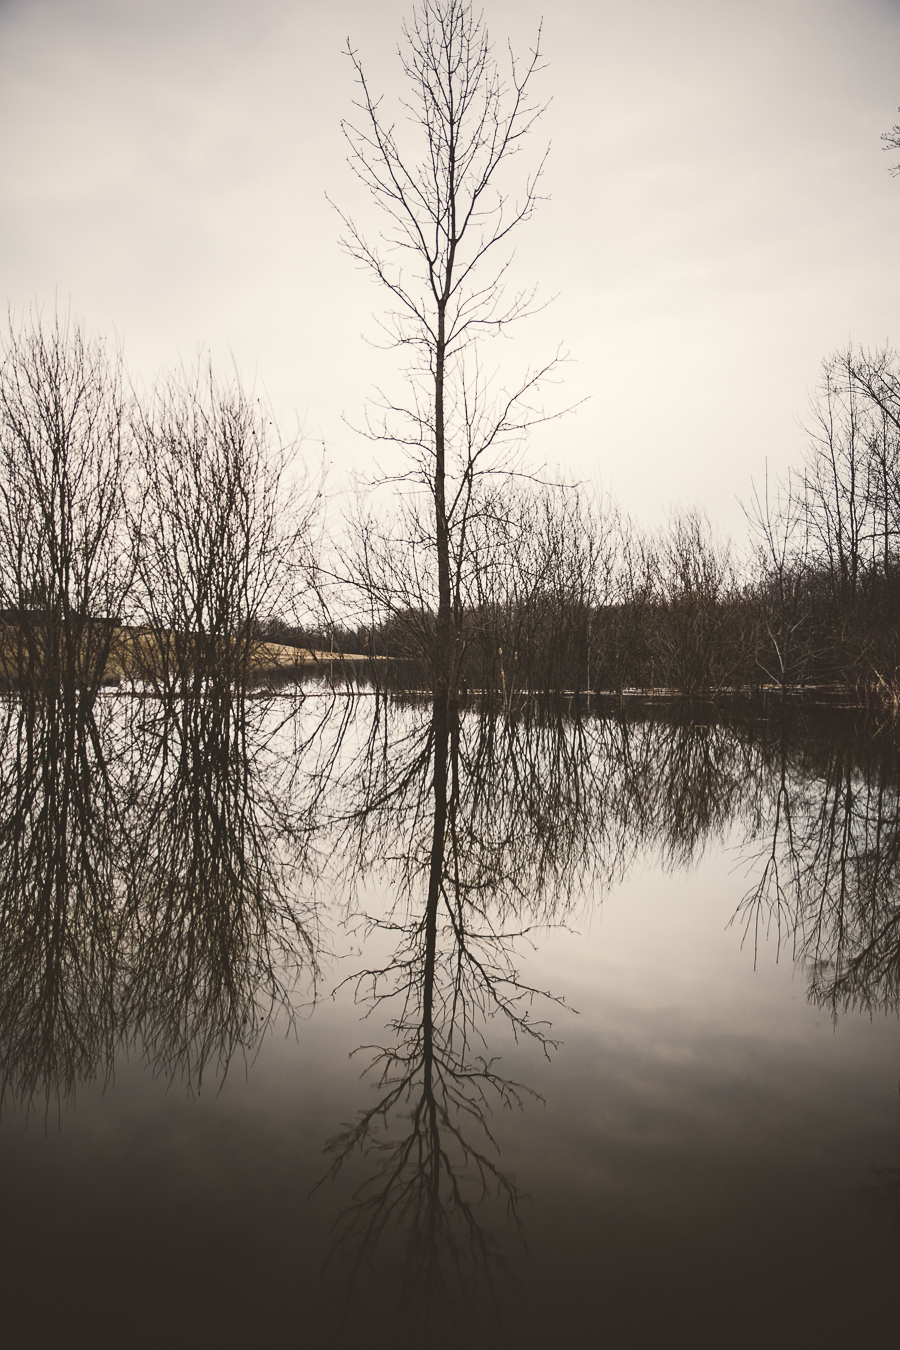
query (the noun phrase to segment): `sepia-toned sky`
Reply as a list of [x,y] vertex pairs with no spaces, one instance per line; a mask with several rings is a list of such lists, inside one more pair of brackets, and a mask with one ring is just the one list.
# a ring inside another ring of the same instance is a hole
[[[545,11],[539,96],[551,100],[521,170],[551,144],[544,184],[548,199],[517,239],[512,276],[554,302],[489,355],[509,378],[563,346],[571,357],[546,406],[580,408],[532,436],[532,459],[608,488],[626,509],[652,524],[674,506],[700,503],[725,530],[744,533],[738,498],[749,496],[750,483],[800,460],[807,400],[825,354],[851,341],[870,347],[900,342],[900,178],[891,178],[880,135],[900,119],[900,0],[633,0],[559,0]],[[391,383],[398,356],[372,348],[383,297],[339,250],[340,223],[325,193],[365,225],[373,217],[347,166],[339,119],[352,114],[353,72],[342,50],[349,35],[376,89],[401,92],[396,48],[408,0],[0,0],[0,294],[18,318],[30,308],[72,310],[93,332],[119,336],[129,364],[149,386],[160,369],[194,361],[201,349],[268,397],[287,432],[301,425],[314,458],[323,442],[333,488],[353,469],[371,469],[372,449],[343,419],[359,424],[371,386]],[[531,45],[544,8],[538,0],[486,0],[483,13],[501,59],[508,38],[519,53]]]

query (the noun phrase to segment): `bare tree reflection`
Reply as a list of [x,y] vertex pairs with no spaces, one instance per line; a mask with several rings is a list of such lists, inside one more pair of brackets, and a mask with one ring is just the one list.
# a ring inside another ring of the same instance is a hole
[[4,702],[0,749],[0,1040],[2,1047],[2,1093],[30,1102],[38,1094],[63,1095],[110,1064],[116,1037],[123,927],[119,863],[125,842],[117,779],[119,766],[110,751],[110,727],[106,709],[51,695],[46,698]]
[[4,1097],[28,1104],[38,1098],[63,1100],[98,1074],[110,1075],[119,1047],[138,1044],[156,1071],[198,1085],[208,1065],[223,1073],[234,1053],[257,1045],[277,1010],[289,1009],[297,976],[315,973],[314,910],[302,896],[308,823],[290,798],[293,742],[267,755],[266,744],[284,734],[264,702],[223,685],[193,699],[9,699],[3,706],[0,752],[0,1036]]
[[[64,1100],[81,1082],[110,1073],[122,1045],[138,1047],[155,1071],[195,1086],[259,1044],[277,1012],[291,1014],[297,981],[314,975],[318,942],[311,886],[330,860],[348,919],[366,932],[365,957],[350,982],[371,1023],[386,1025],[361,1051],[374,1092],[361,1113],[330,1140],[331,1170],[358,1184],[338,1223],[331,1266],[352,1284],[388,1270],[415,1333],[435,1343],[495,1325],[508,1236],[521,1231],[521,1190],[501,1157],[497,1109],[525,1105],[530,1094],[501,1058],[514,1039],[550,1054],[562,995],[530,983],[523,949],[553,925],[571,925],[648,851],[667,867],[688,866],[712,840],[743,837],[758,871],[738,917],[754,932],[775,923],[810,973],[812,998],[831,1009],[900,1010],[900,766],[896,752],[824,723],[734,719],[590,712],[573,704],[515,716],[486,707],[289,698],[277,703],[226,672],[142,698],[75,690],[8,697],[0,706],[0,1044],[6,1101]],[[896,1174],[884,1172],[876,1190],[890,1198]],[[368,902],[374,887],[391,898],[385,909]]]
[[140,737],[144,749],[140,793],[131,839],[134,859],[128,886],[131,950],[125,1002],[126,1025],[136,1029],[153,1064],[169,1075],[180,1071],[197,1084],[210,1061],[223,1072],[235,1050],[256,1046],[275,1012],[290,1008],[292,989],[299,971],[315,969],[311,906],[298,902],[298,836],[278,787],[278,766],[261,762],[271,727],[266,725],[268,708],[225,682],[147,706]]
[[[472,806],[483,807],[479,783],[470,794],[459,716],[444,700],[435,704],[426,722],[411,716],[407,734],[398,740],[385,740],[382,718],[374,720],[362,756],[364,792],[347,816],[354,838],[353,860],[381,855],[371,852],[400,822],[412,831],[387,867],[403,894],[388,916],[369,921],[391,933],[396,945],[388,961],[354,976],[357,993],[371,1008],[390,1010],[388,1045],[362,1047],[372,1058],[367,1072],[376,1079],[377,1101],[329,1142],[334,1177],[357,1149],[375,1163],[339,1222],[332,1265],[348,1264],[352,1287],[380,1248],[398,1241],[399,1306],[418,1332],[433,1341],[457,1335],[463,1310],[491,1301],[495,1273],[504,1265],[501,1250],[483,1215],[485,1204],[518,1222],[519,1191],[502,1169],[489,1121],[492,1108],[520,1104],[524,1089],[504,1075],[484,1044],[484,1023],[499,1014],[517,1035],[533,1038],[545,1051],[551,1045],[548,1025],[531,1017],[536,991],[520,979],[510,951],[515,937],[492,906],[506,879],[500,840],[485,831],[476,847]],[[475,759],[484,768],[485,745],[475,745]],[[424,885],[424,905],[416,907],[417,886]]]
[[[618,719],[600,723],[606,731],[600,744],[595,733],[593,751],[609,758],[610,807],[619,819],[620,851],[630,861],[638,847],[656,853],[666,868],[686,867],[696,862],[710,842],[723,842],[735,818],[745,810],[748,790],[752,782],[752,741],[727,720],[697,721],[677,707],[666,714],[632,720]],[[613,740],[612,727],[618,730]]]
[[555,1044],[542,1008],[558,1006],[562,999],[527,982],[517,951],[539,928],[567,922],[589,893],[605,890],[622,872],[644,824],[636,809],[646,774],[634,729],[620,719],[582,718],[571,710],[513,718],[480,707],[463,714],[443,699],[430,708],[377,708],[357,756],[345,765],[343,814],[350,880],[376,876],[395,898],[387,913],[366,918],[367,929],[389,934],[394,948],[383,964],[367,966],[352,979],[369,1016],[387,1014],[388,1042],[364,1047],[377,1099],[329,1142],[333,1178],[360,1152],[370,1167],[339,1222],[332,1265],[347,1269],[351,1287],[390,1252],[395,1256],[400,1307],[418,1335],[453,1340],[468,1322],[497,1314],[495,1279],[506,1267],[497,1224],[520,1228],[519,1187],[502,1167],[491,1115],[498,1107],[521,1106],[530,1091],[506,1073],[496,1051],[499,1025],[548,1054]]
[[895,749],[858,738],[834,736],[811,744],[809,738],[798,738],[783,723],[766,784],[770,799],[755,836],[760,869],[758,880],[743,902],[739,917],[752,930],[775,924],[780,934],[789,935],[796,955],[810,973],[810,999],[837,1012],[850,1009],[900,1011],[900,779]]
[[376,1099],[329,1142],[332,1178],[346,1168],[368,1168],[338,1226],[332,1263],[348,1273],[352,1285],[370,1270],[396,1269],[400,1303],[418,1335],[459,1337],[462,1318],[485,1317],[503,1266],[501,1213],[518,1226],[520,1190],[503,1168],[491,1118],[498,1106],[521,1105],[529,1091],[503,1072],[501,1025],[550,1052],[553,1030],[537,1008],[560,999],[527,983],[517,951],[545,925],[570,923],[627,871],[637,853],[655,852],[664,867],[685,867],[711,843],[750,839],[760,878],[741,915],[751,926],[772,917],[796,936],[798,953],[812,971],[812,996],[833,1006],[897,1007],[898,936],[897,859],[900,848],[897,777],[883,759],[865,762],[858,736],[829,737],[827,724],[718,716],[703,722],[675,708],[656,716],[584,715],[576,705],[518,718],[476,706],[462,713],[444,704],[429,708],[378,706],[356,753],[347,757],[338,791],[347,867],[344,887],[377,880],[394,899],[387,912],[363,917],[369,934],[391,938],[390,958],[369,964],[352,979],[369,1018],[385,1016],[388,1038],[363,1048]]

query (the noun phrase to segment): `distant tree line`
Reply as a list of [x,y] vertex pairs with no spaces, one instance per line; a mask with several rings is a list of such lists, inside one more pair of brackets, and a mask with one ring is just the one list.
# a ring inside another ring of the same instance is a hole
[[[508,481],[485,493],[470,531],[458,602],[459,661],[463,687],[488,689],[510,702],[521,694],[666,689],[705,698],[740,689],[786,691],[821,685],[850,687],[854,700],[893,704],[900,700],[900,357],[888,350],[870,353],[850,348],[827,359],[814,395],[802,463],[782,479],[753,489],[745,505],[749,539],[740,550],[719,535],[701,510],[676,512],[661,531],[649,532],[627,518],[608,500],[600,501],[578,489]],[[376,596],[386,614],[366,631],[366,649],[420,666],[425,680],[433,614],[416,596],[428,590],[417,550],[398,546],[402,533],[394,528],[391,543],[372,546],[379,526],[370,520],[358,532],[357,562],[362,594]]]
[[[127,388],[120,358],[68,322],[10,331],[0,367],[0,610],[5,678],[78,696],[100,687],[122,626],[132,634],[129,660],[170,685],[242,678],[261,643],[275,643],[369,661],[370,677],[391,687],[431,689],[447,631],[438,632],[429,517],[400,495],[393,514],[361,513],[314,546],[314,493],[305,484],[293,451],[279,440],[267,413],[235,384],[220,385],[210,370],[166,379],[144,400]],[[750,541],[741,551],[719,536],[701,510],[681,511],[654,533],[639,527],[606,498],[520,476],[489,478],[471,493],[464,544],[454,559],[452,631],[458,695],[483,689],[513,708],[521,698],[581,692],[670,689],[695,698],[763,688],[784,692],[812,685],[850,686],[857,701],[900,701],[900,357],[850,348],[826,360],[816,393],[803,460],[795,472],[753,490],[746,507]]]

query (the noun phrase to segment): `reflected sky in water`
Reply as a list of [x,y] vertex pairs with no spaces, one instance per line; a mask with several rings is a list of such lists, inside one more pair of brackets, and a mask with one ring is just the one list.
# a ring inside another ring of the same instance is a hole
[[17,1340],[49,1345],[84,1325],[96,1344],[254,1344],[269,1336],[327,1344],[826,1345],[882,1336],[889,1326],[900,1223],[897,1000],[900,941],[898,759],[888,738],[808,713],[789,722],[569,709],[518,718],[297,691],[266,697],[216,684],[139,699],[9,701],[3,706],[0,963],[4,1303]]

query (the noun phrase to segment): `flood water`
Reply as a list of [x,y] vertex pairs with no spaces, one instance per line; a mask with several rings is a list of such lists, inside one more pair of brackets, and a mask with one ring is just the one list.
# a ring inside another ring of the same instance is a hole
[[893,1343],[900,1234],[900,762],[891,732],[812,708],[786,716],[671,709],[460,712],[306,690],[254,697],[211,689],[165,701],[109,693],[92,705],[6,702],[0,732],[0,1030],[2,1066],[0,1287],[7,1343],[36,1346],[426,1345],[495,1346],[837,1346]]

